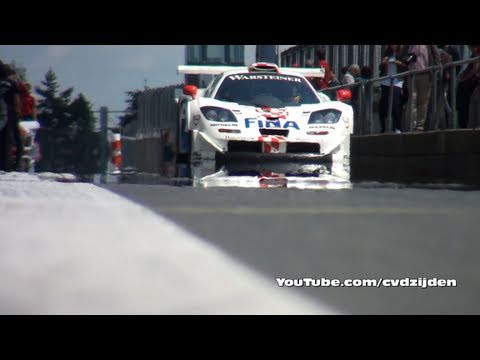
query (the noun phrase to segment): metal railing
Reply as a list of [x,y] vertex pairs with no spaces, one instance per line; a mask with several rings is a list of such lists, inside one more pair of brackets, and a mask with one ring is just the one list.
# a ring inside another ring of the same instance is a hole
[[[412,131],[413,124],[411,120],[414,111],[411,91],[414,87],[417,75],[426,73],[431,75],[431,91],[429,103],[429,125],[427,130],[437,130],[439,127],[439,115],[444,106],[449,114],[444,128],[453,129],[458,127],[458,116],[456,108],[457,90],[458,82],[456,68],[461,66],[476,62],[480,62],[480,57],[451,62],[438,66],[434,66],[421,70],[412,70],[392,75],[359,81],[351,84],[346,84],[319,90],[325,93],[334,93],[338,90],[343,89],[351,89],[353,94],[352,102],[355,112],[356,133],[361,134],[371,134],[375,132],[374,120],[375,116],[374,106],[375,102],[375,93],[381,87],[376,84],[389,79],[388,108],[385,126],[385,133],[390,133],[394,131],[393,127],[392,114],[395,79],[407,81],[410,94],[406,107],[402,117],[407,116],[408,120],[408,124],[407,131]],[[444,73],[450,69],[450,77],[447,89],[443,89],[444,81]],[[447,91],[449,92],[450,101],[447,98]],[[439,94],[439,84],[441,88]]]

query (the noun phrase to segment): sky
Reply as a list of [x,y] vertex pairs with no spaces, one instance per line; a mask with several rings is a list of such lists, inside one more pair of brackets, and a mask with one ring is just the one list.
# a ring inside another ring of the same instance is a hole
[[[185,45],[0,45],[0,58],[5,64],[14,61],[27,69],[27,79],[33,86],[39,86],[50,66],[57,75],[61,91],[72,86],[74,90],[73,96],[83,93],[91,102],[94,110],[98,110],[101,106],[106,106],[111,110],[124,110],[126,97],[125,92],[130,90],[141,89],[146,84],[150,87],[158,87],[183,83],[183,77],[177,74],[177,65],[184,65],[185,51]],[[246,45],[245,52],[246,63],[252,63],[255,59],[255,45]],[[280,45],[281,51],[293,45]]]

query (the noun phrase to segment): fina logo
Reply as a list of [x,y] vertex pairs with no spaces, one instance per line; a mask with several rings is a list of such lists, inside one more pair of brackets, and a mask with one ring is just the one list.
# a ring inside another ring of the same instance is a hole
[[[281,124],[279,120],[266,120],[264,125],[264,120],[258,120],[255,118],[246,118],[245,121],[245,127],[249,129],[251,124],[257,123],[259,128],[282,128]],[[298,125],[295,121],[286,121],[283,125],[283,129],[292,128],[296,128],[294,129],[300,130],[299,126]]]

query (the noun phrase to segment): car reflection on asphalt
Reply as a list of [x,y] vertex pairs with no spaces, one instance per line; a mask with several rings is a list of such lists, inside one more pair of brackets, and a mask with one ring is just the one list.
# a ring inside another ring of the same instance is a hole
[[277,164],[270,164],[256,165],[252,167],[252,164],[229,164],[214,172],[208,171],[209,167],[202,163],[202,166],[192,167],[192,185],[195,187],[203,187],[207,188],[216,187],[270,188],[320,189],[351,189],[352,185],[349,178],[344,176],[339,176],[328,166],[321,164],[309,164],[279,163]]

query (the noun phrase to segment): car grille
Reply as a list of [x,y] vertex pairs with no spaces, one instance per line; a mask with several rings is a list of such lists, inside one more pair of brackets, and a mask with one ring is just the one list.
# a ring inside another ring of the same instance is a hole
[[288,137],[289,131],[290,130],[280,129],[266,129],[264,128],[259,130],[261,135],[278,135]]
[[[228,141],[228,152],[243,152],[262,153],[262,143],[255,141]],[[320,145],[317,143],[287,143],[287,148],[286,153],[308,153],[319,154],[320,150]]]
[[288,143],[287,146],[287,153],[319,153],[320,151],[320,145],[317,143]]
[[248,141],[229,141],[228,144],[228,151],[231,152],[248,152],[261,153],[262,151],[262,143],[253,141],[252,142]]

